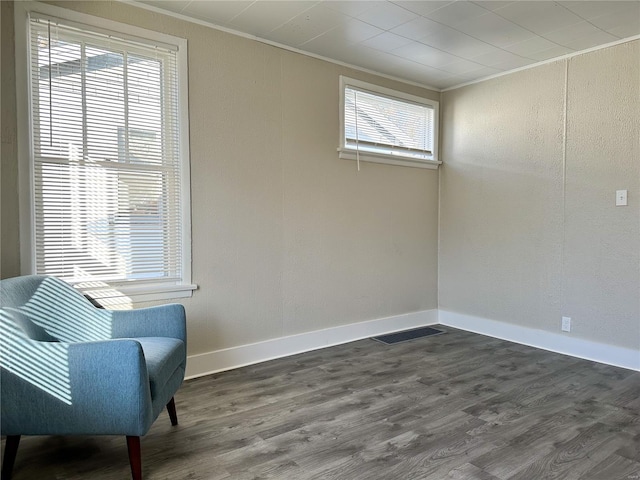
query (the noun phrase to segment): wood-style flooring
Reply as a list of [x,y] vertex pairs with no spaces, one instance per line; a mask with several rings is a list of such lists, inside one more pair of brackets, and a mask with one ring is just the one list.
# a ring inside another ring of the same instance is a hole
[[[173,428],[165,411],[141,442],[144,479],[282,479],[291,480],[316,479],[364,480],[387,479],[472,479],[495,480],[589,479],[593,480],[640,479],[640,373],[583,360],[445,327],[446,334],[393,345],[363,340],[187,381],[175,396],[179,425]],[[13,479],[74,479],[118,480],[130,478],[125,437],[23,437],[15,464]]]

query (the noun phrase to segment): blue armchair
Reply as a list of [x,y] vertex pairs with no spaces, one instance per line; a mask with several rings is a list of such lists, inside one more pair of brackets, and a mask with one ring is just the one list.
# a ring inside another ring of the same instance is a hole
[[183,381],[186,364],[186,326],[184,308],[176,304],[125,311],[113,311],[96,308],[79,292],[59,278],[33,275],[0,280],[0,343],[1,433],[7,437],[2,472],[2,480],[10,478],[21,435],[126,435],[133,480],[141,480],[140,436],[145,435],[166,404],[172,425],[178,425],[173,396]]

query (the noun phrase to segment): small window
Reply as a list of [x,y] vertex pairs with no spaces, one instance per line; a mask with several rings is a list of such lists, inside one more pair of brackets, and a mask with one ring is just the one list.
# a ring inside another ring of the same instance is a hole
[[340,158],[427,168],[437,168],[438,163],[437,152],[438,102],[392,90],[341,76],[341,135]]
[[191,285],[190,270],[189,176],[185,95],[186,79],[180,78],[180,56],[185,56],[184,46],[160,44],[32,12],[29,20],[31,139],[33,273],[55,275],[98,297],[112,288],[141,300],[187,296],[195,287]]

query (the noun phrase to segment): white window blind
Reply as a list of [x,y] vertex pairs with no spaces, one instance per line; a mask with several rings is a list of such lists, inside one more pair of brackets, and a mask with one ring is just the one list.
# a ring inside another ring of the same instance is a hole
[[183,282],[183,223],[179,117],[178,72],[175,51],[169,47],[130,40],[58,20],[32,15],[30,19],[30,52],[35,263],[35,273],[55,275],[72,283],[100,281],[110,284],[142,285],[161,282],[179,283]]
[[437,104],[438,103],[350,79],[342,78],[343,108],[343,127],[342,152],[349,151],[365,154],[372,154],[378,156],[394,157],[412,162],[437,161],[435,144],[436,138]]

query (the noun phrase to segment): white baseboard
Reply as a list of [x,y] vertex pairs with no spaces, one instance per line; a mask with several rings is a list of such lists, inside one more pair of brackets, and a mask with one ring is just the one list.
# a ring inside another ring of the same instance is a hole
[[440,324],[525,345],[628,369],[640,371],[640,351],[600,343],[559,334],[449,311],[433,309],[346,325],[253,343],[189,356],[187,364],[186,379],[193,378],[309,351],[403,330],[430,325]]
[[439,323],[448,326],[546,350],[628,369],[640,371],[640,350],[624,348],[572,337],[567,335],[529,328],[479,317],[443,310],[439,310]]
[[438,313],[437,309],[433,309],[351,324],[253,343],[189,356],[187,362],[186,379],[193,378],[235,368],[318,349],[403,330],[436,324],[438,320]]

